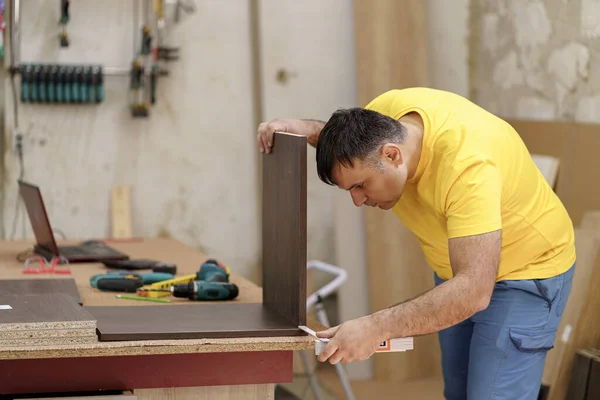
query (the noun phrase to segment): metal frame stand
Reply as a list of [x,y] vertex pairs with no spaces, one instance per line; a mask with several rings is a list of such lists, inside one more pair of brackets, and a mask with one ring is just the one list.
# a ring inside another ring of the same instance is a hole
[[[339,289],[347,278],[347,272],[341,268],[316,260],[312,260],[307,263],[307,269],[315,269],[335,276],[334,279],[320,289],[316,291],[307,298],[307,310],[310,310],[314,305],[316,312],[316,317],[319,322],[326,327],[330,327],[330,325],[322,300]],[[301,351],[301,357],[316,399],[321,400],[322,396],[321,389],[316,378],[314,373],[310,368],[309,360],[306,351]],[[355,400],[344,366],[338,362],[335,367],[346,396],[347,400]]]

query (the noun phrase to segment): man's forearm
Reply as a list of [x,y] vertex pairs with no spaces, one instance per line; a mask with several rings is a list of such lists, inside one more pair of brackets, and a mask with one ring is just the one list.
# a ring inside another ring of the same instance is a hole
[[319,120],[311,119],[305,119],[302,121],[310,122],[313,133],[307,137],[307,140],[310,145],[316,148],[318,140],[319,135],[325,124],[325,122]]
[[466,274],[465,276],[457,276],[449,280],[414,299],[377,312],[372,315],[374,322],[385,334],[389,338],[417,336],[434,333],[454,325],[468,318],[477,312],[486,308],[489,301],[489,295],[481,291],[473,290],[473,283]]

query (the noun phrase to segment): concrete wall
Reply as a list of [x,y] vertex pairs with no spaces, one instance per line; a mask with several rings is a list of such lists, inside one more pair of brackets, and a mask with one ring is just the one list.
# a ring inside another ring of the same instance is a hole
[[[260,1],[260,30],[262,99],[262,112],[264,121],[279,117],[310,118],[326,121],[337,108],[353,107],[357,105],[354,60],[354,48],[352,18],[352,2],[348,0],[298,2],[294,0]],[[331,263],[335,263],[334,241],[335,231],[333,211],[333,196],[337,189],[326,185],[320,181],[316,173],[315,148],[308,146],[308,186],[307,190],[308,224],[308,259],[316,258]]]
[[[105,237],[110,235],[110,192],[112,185],[127,184],[132,186],[134,236],[171,236],[222,260],[240,275],[258,281],[257,271],[261,261],[259,155],[255,137],[258,122],[278,116],[325,118],[336,108],[354,105],[353,44],[351,38],[351,1],[334,0],[325,4],[315,0],[298,3],[294,1],[258,2],[261,73],[255,73],[254,45],[251,33],[254,2],[238,0],[225,2],[196,0],[196,13],[184,15],[179,25],[168,19],[169,43],[180,47],[181,60],[170,64],[171,76],[159,79],[158,100],[147,119],[132,119],[128,109],[128,76],[108,76],[105,83],[106,101],[100,105],[41,105],[19,104],[20,129],[24,135],[25,178],[41,186],[52,224],[69,238]],[[59,11],[55,0],[23,1],[21,53],[22,61],[101,63],[109,67],[129,67],[138,28],[133,27],[136,3],[138,15],[142,13],[142,1],[135,2],[81,0],[72,4],[68,30],[72,45],[67,49],[60,49],[57,42]],[[333,262],[333,245],[332,189],[320,183],[314,171],[314,151],[309,151],[308,257]],[[7,236],[11,237],[17,192],[18,162],[12,149],[13,119],[7,111],[2,192],[6,195],[3,224]],[[29,222],[21,206],[14,238],[32,238]],[[5,82],[7,110],[11,110],[10,86]],[[281,71],[289,72],[288,79],[281,79]]]
[[574,0],[566,1],[544,0],[503,0],[493,1],[473,0],[471,10],[472,47],[471,72],[472,98],[490,111],[506,117],[548,120],[571,120],[583,122],[600,122],[600,48],[598,39],[600,35],[600,3],[596,0]]
[[469,82],[468,65],[469,49],[468,44],[469,0],[427,0],[427,20],[429,37],[427,42],[428,46],[428,52],[430,77],[430,86],[439,89],[450,91],[463,96],[469,96]]
[[[171,25],[169,36],[173,44],[181,46],[181,61],[171,64],[171,76],[160,80],[157,103],[148,119],[132,119],[128,107],[128,76],[107,76],[105,80],[106,100],[102,105],[40,105],[20,104],[20,126],[24,136],[25,178],[41,186],[52,224],[70,238],[106,237],[110,235],[110,192],[112,184],[132,185],[133,227],[135,236],[172,236],[221,259],[236,272],[248,276],[259,261],[259,223],[257,187],[257,156],[254,146],[255,125],[252,104],[252,81],[249,7],[247,2],[202,2],[195,14],[186,16],[179,25]],[[53,62],[103,63],[107,67],[127,67],[132,62],[134,37],[132,5],[136,3],[113,0],[101,3],[92,0],[73,2],[68,30],[72,45],[67,49],[60,49],[57,40],[58,3],[51,0],[23,3],[21,53],[22,62],[44,61]],[[7,175],[4,188],[7,194],[5,226],[10,235],[12,226],[18,164],[9,147],[5,160]],[[28,220],[22,208],[21,219],[15,237],[31,237]],[[12,131],[12,117],[6,121]]]

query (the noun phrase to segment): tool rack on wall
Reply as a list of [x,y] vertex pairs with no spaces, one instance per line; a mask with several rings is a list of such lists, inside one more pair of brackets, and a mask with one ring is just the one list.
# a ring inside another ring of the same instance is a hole
[[[170,74],[164,66],[164,62],[177,60],[179,48],[165,46],[166,19],[164,15],[166,0],[131,0],[134,8],[134,40],[133,59],[129,67],[109,67],[98,64],[66,64],[35,62],[29,63],[20,63],[21,21],[21,10],[25,1],[17,0],[5,0],[10,7],[10,64],[8,68],[15,91],[14,76],[21,75],[20,96],[15,95],[22,103],[43,104],[85,104],[90,105],[102,103],[105,99],[104,83],[106,76],[124,76],[129,78],[129,92],[128,105],[133,117],[148,117],[150,106],[156,104],[156,93],[158,77]],[[71,40],[66,28],[71,20],[70,0],[56,0],[61,9],[58,24],[62,27],[56,45],[67,51]],[[175,22],[179,20],[179,9],[189,12],[195,11],[195,6],[177,0],[176,7]],[[142,6],[143,21],[139,24],[140,2]],[[156,34],[156,45],[154,42],[151,25],[155,27]]]

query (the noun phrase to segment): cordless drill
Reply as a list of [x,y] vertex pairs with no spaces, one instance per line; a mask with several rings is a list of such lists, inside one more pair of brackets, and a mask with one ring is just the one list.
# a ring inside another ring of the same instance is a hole
[[229,282],[229,270],[220,264],[214,259],[209,259],[202,264],[200,269],[196,276],[196,280],[186,283],[172,285],[170,291],[174,297],[187,298],[191,300],[201,301],[210,300],[231,300],[237,297],[239,293],[237,285]]
[[238,285],[228,282],[214,282],[193,281],[183,284],[176,284],[171,287],[171,292],[174,297],[186,298],[197,301],[218,300],[231,300],[237,297],[239,293]]
[[210,258],[203,263],[200,268],[196,275],[196,280],[200,281],[211,282],[229,282],[229,269],[221,264],[217,260]]

